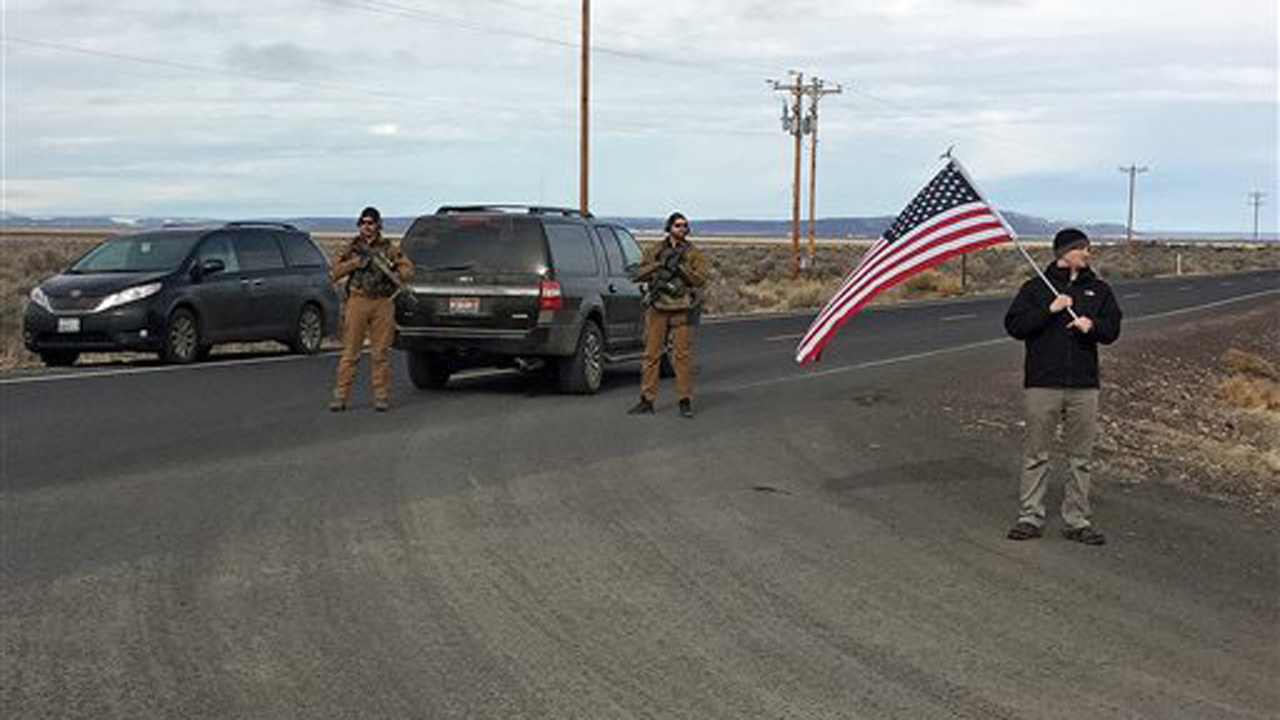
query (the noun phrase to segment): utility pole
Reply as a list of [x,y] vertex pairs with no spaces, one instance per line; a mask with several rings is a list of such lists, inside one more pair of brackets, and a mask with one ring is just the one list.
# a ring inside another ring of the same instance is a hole
[[1254,209],[1253,238],[1256,242],[1260,239],[1259,226],[1259,210],[1261,205],[1264,204],[1263,198],[1265,197],[1266,193],[1262,191],[1252,191],[1249,193],[1250,203]]
[[580,160],[579,176],[580,210],[584,217],[589,213],[588,193],[589,161],[589,110],[590,46],[590,0],[582,0],[580,83]]
[[801,137],[803,132],[802,101],[804,90],[802,73],[793,70],[788,72],[792,77],[791,84],[784,84],[775,80],[769,81],[775,92],[782,91],[790,93],[791,106],[789,108],[784,100],[781,122],[784,131],[794,136],[794,163],[792,217],[792,235],[793,257],[792,278],[798,278],[800,271],[800,193],[801,171]]
[[807,127],[802,129],[809,134],[811,139],[810,160],[809,217],[809,235],[808,262],[810,269],[815,262],[816,208],[816,170],[818,123],[818,103],[823,96],[829,94],[838,94],[842,92],[842,88],[839,84],[832,88],[826,88],[824,80],[814,77],[806,91],[810,99],[809,112],[805,119]]
[[1144,166],[1140,167],[1131,164],[1128,168],[1123,166],[1119,168],[1120,171],[1129,175],[1129,188],[1128,219],[1126,227],[1126,242],[1131,242],[1133,233],[1134,200],[1135,186],[1135,179],[1137,174],[1147,172],[1148,168]]

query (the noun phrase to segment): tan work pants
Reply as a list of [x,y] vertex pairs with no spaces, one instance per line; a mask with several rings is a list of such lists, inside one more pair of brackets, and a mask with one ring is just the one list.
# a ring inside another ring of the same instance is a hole
[[651,308],[646,311],[645,322],[645,347],[641,378],[641,397],[651,402],[656,399],[659,386],[661,357],[665,349],[666,339],[670,335],[672,347],[671,360],[674,370],[679,399],[692,399],[693,387],[693,328],[687,311],[667,312]]
[[334,394],[334,398],[345,403],[349,397],[365,337],[369,337],[371,360],[371,383],[375,401],[388,401],[390,392],[390,350],[395,334],[393,301],[389,298],[371,298],[353,294],[347,299],[344,311],[342,339],[342,352],[338,367]]
[[1061,514],[1068,528],[1078,528],[1090,525],[1091,507],[1090,502],[1092,453],[1096,434],[1096,420],[1098,404],[1098,389],[1026,388],[1024,397],[1027,424],[1020,492],[1020,521],[1043,527],[1046,515],[1044,502],[1051,451],[1056,443],[1058,427],[1062,424],[1065,455],[1070,465],[1070,475],[1066,482]]

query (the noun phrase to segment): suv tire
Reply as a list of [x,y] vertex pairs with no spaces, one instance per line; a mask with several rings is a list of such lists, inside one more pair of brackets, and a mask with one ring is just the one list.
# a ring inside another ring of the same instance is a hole
[[161,353],[162,360],[170,363],[187,364],[199,359],[202,345],[197,317],[190,309],[180,308],[171,315],[165,332],[164,343]]
[[293,334],[288,343],[290,350],[298,354],[311,355],[317,353],[321,347],[324,335],[324,323],[322,311],[315,305],[308,303],[301,308]]
[[440,353],[418,352],[409,352],[406,357],[410,378],[416,388],[423,389],[445,389],[453,369],[447,357]]
[[72,350],[46,350],[39,353],[42,363],[47,366],[52,367],[64,367],[73,365],[79,357],[80,352]]
[[575,394],[596,394],[601,386],[603,376],[604,348],[603,336],[598,325],[589,319],[583,326],[574,355],[560,360],[558,365],[560,389],[564,392]]

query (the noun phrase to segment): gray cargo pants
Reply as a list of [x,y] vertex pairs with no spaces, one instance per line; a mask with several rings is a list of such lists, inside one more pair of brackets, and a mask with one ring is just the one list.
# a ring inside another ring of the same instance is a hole
[[1069,529],[1090,526],[1091,463],[1096,432],[1098,389],[1026,388],[1024,395],[1027,427],[1021,478],[1019,522],[1027,522],[1042,528],[1046,515],[1044,502],[1051,451],[1056,443],[1058,427],[1063,426],[1064,452],[1070,465],[1070,476],[1066,482],[1061,514]]

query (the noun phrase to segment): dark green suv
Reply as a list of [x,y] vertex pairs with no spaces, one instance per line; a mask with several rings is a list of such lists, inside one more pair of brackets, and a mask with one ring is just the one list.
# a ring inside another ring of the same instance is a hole
[[420,388],[442,388],[453,373],[465,368],[491,366],[552,371],[564,392],[589,394],[599,391],[605,364],[638,359],[643,349],[641,289],[627,273],[640,259],[641,249],[627,229],[569,209],[534,206],[442,206],[435,214],[418,217],[405,234],[402,247],[415,264],[415,274],[409,284],[415,299],[402,298],[396,305],[397,347],[406,351],[411,379]]

